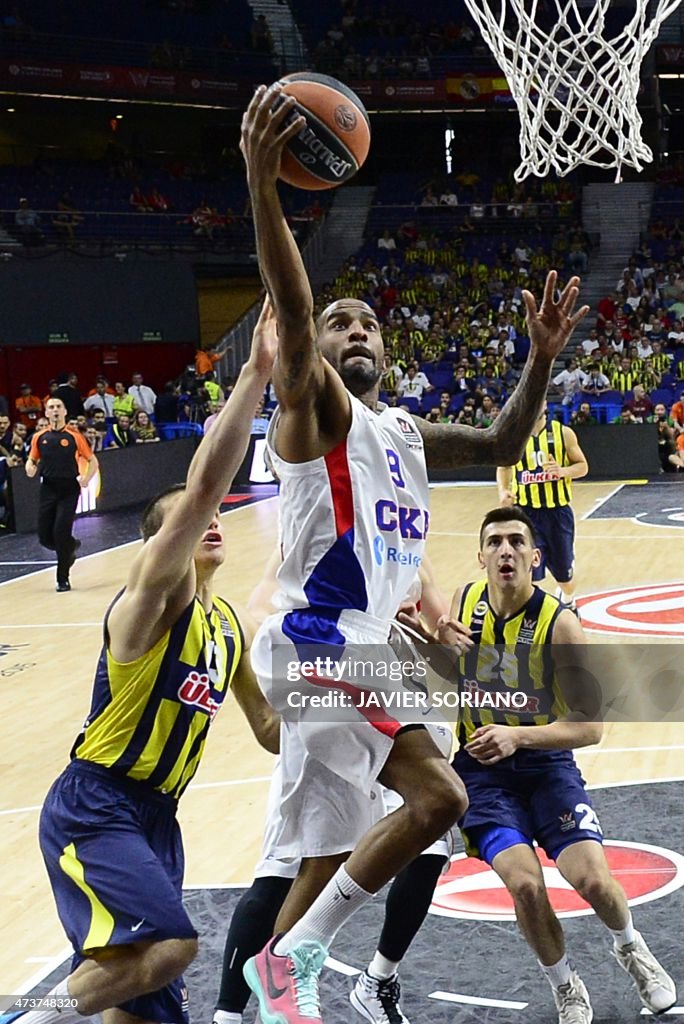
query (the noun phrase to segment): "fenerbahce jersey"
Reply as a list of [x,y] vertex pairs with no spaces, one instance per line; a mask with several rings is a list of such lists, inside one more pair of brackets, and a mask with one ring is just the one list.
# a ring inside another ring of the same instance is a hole
[[[495,723],[512,726],[529,725],[545,725],[567,714],[568,709],[558,686],[551,653],[552,628],[561,610],[559,601],[536,586],[530,599],[517,614],[507,619],[497,618],[489,605],[487,584],[485,580],[466,585],[463,593],[458,619],[472,630],[473,648],[459,658],[459,686],[461,701],[458,735],[461,747],[468,742],[477,726]],[[483,694],[510,694],[515,690],[522,690],[528,699],[519,711],[502,703],[499,708],[474,705],[478,702],[483,703]],[[463,699],[471,694],[471,706]]]
[[196,596],[175,623],[148,652],[128,664],[115,661],[108,649],[107,618],[120,593],[108,610],[104,627],[105,639],[97,667],[90,713],[72,750],[72,757],[104,766],[117,775],[143,782],[157,790],[178,799],[196,772],[202,755],[210,722],[220,708],[237,668],[244,646],[240,625],[231,607],[215,595],[209,615]]
[[532,435],[528,440],[521,460],[515,465],[513,473],[513,491],[515,504],[524,508],[554,508],[570,504],[572,498],[571,483],[570,479],[550,480],[548,472],[544,470],[544,464],[552,457],[561,468],[570,464],[564,442],[562,424],[553,419],[538,435]]
[[427,476],[422,439],[409,413],[380,404],[374,412],[350,394],[352,421],[347,437],[325,456],[300,464],[286,462],[274,452],[274,422],[269,430],[268,449],[274,472],[280,480],[280,531],[283,561],[277,576],[280,590],[273,602],[279,610],[314,609],[318,615],[336,620],[343,609],[354,609],[389,623],[407,594],[420,566],[429,525]]

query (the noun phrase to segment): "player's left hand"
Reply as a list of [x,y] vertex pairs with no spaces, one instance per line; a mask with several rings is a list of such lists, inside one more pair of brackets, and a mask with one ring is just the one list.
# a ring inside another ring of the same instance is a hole
[[547,275],[542,302],[538,310],[536,300],[530,291],[524,290],[522,294],[525,305],[528,330],[533,349],[551,361],[563,350],[574,329],[589,312],[589,306],[582,306],[577,312],[573,312],[578,296],[580,279],[572,276],[556,302],[555,295],[557,280],[557,271],[551,270]]
[[76,480],[80,487],[83,488],[87,486],[87,479],[85,475],[80,474],[76,476]]
[[554,480],[560,479],[562,475],[561,468],[554,458],[549,458],[543,465],[544,471],[551,474]]
[[512,755],[518,749],[517,734],[517,729],[507,726],[492,724],[483,726],[475,730],[470,740],[465,746],[465,750],[479,762],[486,765],[492,765],[503,759]]

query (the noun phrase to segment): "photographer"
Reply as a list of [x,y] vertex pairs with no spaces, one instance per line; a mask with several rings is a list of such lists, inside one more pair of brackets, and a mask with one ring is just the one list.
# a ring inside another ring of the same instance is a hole
[[648,418],[648,422],[656,423],[658,431],[658,452],[662,472],[672,472],[684,468],[684,460],[677,450],[675,440],[675,430],[672,420],[668,418],[666,407],[663,403],[658,403],[654,408],[653,415]]

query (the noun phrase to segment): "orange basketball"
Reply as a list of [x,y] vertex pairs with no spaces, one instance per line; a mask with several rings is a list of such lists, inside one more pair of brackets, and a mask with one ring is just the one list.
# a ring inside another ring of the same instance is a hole
[[364,163],[370,147],[370,127],[368,115],[359,97],[345,85],[332,77],[311,72],[302,72],[289,75],[280,80],[284,93],[295,98],[296,103],[291,116],[304,115],[307,124],[288,145],[283,153],[280,176],[283,181],[302,189],[319,190],[335,187],[350,179]]

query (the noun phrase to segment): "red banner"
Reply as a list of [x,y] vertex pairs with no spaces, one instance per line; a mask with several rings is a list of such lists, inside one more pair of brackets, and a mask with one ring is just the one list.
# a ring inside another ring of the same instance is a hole
[[428,103],[442,101],[446,98],[445,81],[391,80],[393,81],[363,81],[350,83],[350,87],[367,103],[381,103],[392,106],[405,106],[411,102]]
[[[26,91],[120,96],[140,96],[215,103],[219,105],[241,107],[251,99],[254,83],[251,79],[226,78],[213,73],[109,66],[81,65],[42,61],[17,61],[1,60],[0,65],[0,81],[3,85]],[[391,80],[350,82],[351,86],[370,108],[403,107],[449,103],[460,106],[509,104],[512,100],[505,78],[482,74],[451,75],[443,80]]]
[[31,91],[62,92],[66,90],[86,94],[109,94],[124,97],[129,95],[212,100],[218,103],[232,100],[247,101],[252,94],[252,82],[229,79],[207,73],[107,66],[77,65],[38,61],[16,61],[2,60],[0,64],[0,79],[4,84]]
[[[229,79],[211,73],[93,65],[77,65],[43,61],[16,61],[2,60],[0,64],[0,81],[15,88],[33,91],[59,92],[67,90],[79,93],[115,95],[125,97],[130,95],[207,100],[228,105],[241,105],[250,99],[255,82],[244,79]],[[349,83],[360,96],[371,104],[402,106],[412,103],[428,103],[443,102],[447,95],[445,81],[410,81],[396,80]]]

